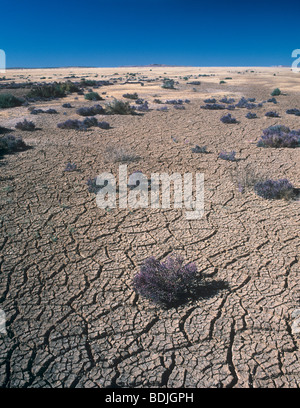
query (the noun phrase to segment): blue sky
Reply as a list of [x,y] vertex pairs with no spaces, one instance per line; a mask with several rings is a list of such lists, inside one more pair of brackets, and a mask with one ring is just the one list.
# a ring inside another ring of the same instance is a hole
[[144,65],[156,63],[170,65],[213,66],[253,66],[292,65],[291,52],[300,48],[300,2],[294,0],[287,2],[272,0],[230,1],[208,0],[204,1],[188,0],[87,0],[83,1],[71,0],[53,0],[49,2],[25,0],[1,0],[0,46],[6,53],[7,67],[105,66]]

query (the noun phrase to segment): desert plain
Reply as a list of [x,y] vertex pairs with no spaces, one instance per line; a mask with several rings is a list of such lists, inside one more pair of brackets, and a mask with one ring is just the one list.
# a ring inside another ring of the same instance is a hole
[[[6,333],[0,334],[0,386],[4,388],[75,388],[157,387],[162,388],[298,388],[300,375],[299,336],[299,200],[269,200],[259,196],[250,188],[240,191],[237,180],[248,172],[258,173],[273,179],[286,178],[299,189],[299,148],[264,148],[256,146],[264,128],[280,124],[300,130],[300,116],[286,114],[287,109],[300,108],[300,75],[284,67],[144,67],[26,69],[8,70],[0,85],[11,82],[40,82],[94,80],[111,82],[94,90],[104,98],[98,102],[87,101],[84,96],[72,93],[61,99],[30,101],[22,106],[0,110],[0,126],[10,129],[11,134],[21,136],[30,149],[2,156],[0,162],[1,216],[0,308],[6,313]],[[101,209],[96,204],[95,194],[88,192],[87,180],[105,171],[117,174],[121,162],[115,158],[119,148],[135,158],[126,162],[129,173],[138,170],[149,176],[154,173],[204,173],[204,216],[197,220],[186,220],[184,209],[123,208]],[[144,260],[152,255],[162,261],[172,252],[197,265],[197,295],[173,307],[163,308],[133,291],[132,280]],[[114,99],[127,101],[122,95],[135,92],[149,104],[149,110],[136,115],[97,115],[97,119],[109,122],[110,129],[90,128],[85,131],[58,128],[57,124],[69,119],[84,119],[75,112],[80,107],[106,104]],[[268,102],[255,109],[256,119],[246,119],[247,109],[237,108],[231,111],[201,109],[206,98],[255,98],[256,103],[268,100],[276,87],[281,90],[276,103]],[[25,119],[35,122],[36,130],[27,132],[15,129],[16,123]],[[218,156],[221,151],[236,151],[236,161],[221,160]],[[28,109],[33,106],[39,109],[55,109],[59,113],[32,115]],[[28,89],[1,89],[0,93],[10,93],[18,97],[25,97]],[[238,120],[235,124],[221,123],[221,116],[229,112]],[[161,85],[165,77],[175,80],[174,89],[164,89]],[[181,110],[164,100],[189,100]],[[206,146],[208,154],[192,153],[194,145]],[[65,172],[67,163],[76,163],[76,171]],[[266,117],[264,113],[275,110],[280,117]],[[165,105],[168,111],[156,110]],[[61,107],[68,102],[73,108]]]

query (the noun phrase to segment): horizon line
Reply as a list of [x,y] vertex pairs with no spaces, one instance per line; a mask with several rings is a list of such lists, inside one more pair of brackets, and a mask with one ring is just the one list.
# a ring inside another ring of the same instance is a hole
[[151,64],[147,64],[143,65],[129,65],[107,66],[80,65],[76,66],[70,65],[50,67],[45,66],[33,67],[6,67],[5,70],[10,70],[41,69],[53,69],[88,68],[143,68],[145,67],[154,68],[183,67],[204,68],[227,68],[231,67],[236,68],[249,68],[247,67],[254,68],[289,68],[290,65],[235,65],[202,65],[204,66],[198,65],[181,65]]

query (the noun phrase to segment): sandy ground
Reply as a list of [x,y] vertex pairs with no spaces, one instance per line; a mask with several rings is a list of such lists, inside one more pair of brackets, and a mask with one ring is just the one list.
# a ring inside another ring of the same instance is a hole
[[[0,110],[0,125],[13,128],[20,119],[26,118],[34,121],[39,129],[33,132],[16,131],[33,149],[2,157],[1,162],[1,238],[0,308],[5,311],[7,335],[0,334],[0,387],[7,387],[265,387],[299,387],[299,335],[292,331],[293,312],[299,308],[299,201],[266,200],[257,196],[250,189],[240,194],[234,181],[247,165],[271,178],[287,178],[299,189],[299,149],[260,149],[255,145],[265,127],[282,123],[293,129],[300,129],[300,117],[284,113],[290,108],[300,108],[300,76],[287,68],[255,68],[126,67],[122,68],[78,68],[7,71],[6,76],[18,82],[29,80],[60,81],[70,75],[98,80],[118,78],[114,85],[97,89],[108,101],[133,91],[150,102],[151,110],[140,116],[96,116],[112,125],[110,130],[92,128],[85,132],[58,129],[56,124],[70,118],[78,118],[76,107],[94,105],[75,93],[57,101],[34,103],[36,107],[57,109],[58,115],[30,115],[27,107]],[[205,173],[205,216],[192,222],[185,219],[185,209],[113,209],[105,211],[97,207],[94,195],[87,191],[86,180],[104,171],[117,174],[119,166],[105,150],[111,147],[124,147],[140,157],[140,161],[128,163],[128,171],[140,170],[150,176],[152,172]],[[172,252],[182,254],[187,262],[197,263],[200,288],[198,297],[170,309],[164,309],[135,294],[132,287],[132,279],[144,259],[152,255],[162,260]],[[259,119],[249,120],[244,117],[248,110],[208,111],[200,108],[206,97],[253,97],[259,102],[269,99],[273,89],[279,87],[284,94],[277,97],[278,105],[268,103],[255,111]],[[177,110],[170,106],[168,112],[157,112],[158,105],[151,103],[156,99],[191,99],[185,110]],[[126,83],[126,72],[154,80],[143,85]],[[161,89],[162,76],[172,78],[179,82],[174,91]],[[230,162],[218,159],[220,150],[237,152],[238,161]],[[219,118],[228,111],[238,120],[239,124],[225,125]],[[207,146],[208,154],[194,154],[190,149],[196,145]],[[79,171],[67,173],[63,171],[68,162],[76,163]],[[263,115],[272,109],[280,113],[281,118],[267,118]],[[74,108],[64,110],[62,103],[71,102]],[[186,84],[193,80],[201,80],[201,85]],[[187,82],[181,77],[193,75]],[[199,74],[214,75],[198,78]]]

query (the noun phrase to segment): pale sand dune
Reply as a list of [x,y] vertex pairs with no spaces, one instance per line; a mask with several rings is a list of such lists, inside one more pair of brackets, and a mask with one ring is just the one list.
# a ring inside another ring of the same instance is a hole
[[[289,68],[235,67],[124,67],[120,68],[76,68],[7,70],[6,76],[16,82],[29,81],[65,81],[64,77],[74,74],[78,82],[82,76],[96,80],[111,80],[122,77],[114,85],[95,88],[108,101],[134,91],[149,102],[152,109],[141,116],[96,116],[112,125],[110,130],[92,128],[85,132],[58,129],[56,124],[71,118],[83,119],[76,114],[76,107],[95,105],[74,93],[62,99],[31,104],[37,107],[58,109],[59,115],[31,115],[25,106],[0,111],[0,125],[11,127],[21,118],[33,120],[39,129],[33,132],[14,132],[35,148],[1,158],[1,243],[0,307],[6,312],[8,336],[2,336],[0,343],[0,386],[5,387],[210,387],[283,387],[296,388],[299,384],[299,335],[292,332],[292,314],[299,306],[299,201],[269,201],[255,195],[252,189],[240,194],[232,178],[247,165],[271,178],[287,178],[299,189],[299,149],[266,149],[255,146],[264,128],[276,124],[284,124],[293,129],[300,129],[300,117],[284,113],[290,108],[300,108],[300,74],[293,74]],[[203,172],[205,179],[205,216],[198,221],[187,221],[183,210],[123,209],[101,210],[96,205],[95,196],[87,191],[86,180],[104,171],[117,173],[119,167],[106,152],[108,146],[122,146],[141,156],[141,161],[128,163],[128,172],[139,170],[150,176],[152,172]],[[196,262],[202,287],[197,298],[169,310],[165,310],[134,294],[131,282],[142,261],[152,255],[162,259],[173,251],[182,254],[186,260]],[[280,88],[284,95],[277,96],[278,104],[268,103],[255,111],[259,119],[246,120],[247,109],[228,111],[207,111],[200,108],[207,97],[254,97],[258,103],[269,99],[273,88]],[[156,111],[155,99],[190,99],[185,110]],[[159,80],[143,84],[123,84],[127,72]],[[238,162],[227,162],[217,158],[221,150],[237,152]],[[179,82],[175,90],[161,89],[162,77],[169,77]],[[219,118],[229,112],[240,122],[233,125],[222,124]],[[190,149],[196,145],[207,146],[208,154],[193,154]],[[62,172],[68,162],[76,163],[80,171],[69,173]],[[263,115],[270,110],[278,111],[280,118],[267,118]],[[61,104],[71,102],[73,109],[63,109]],[[201,85],[187,85],[192,80],[201,80]],[[187,82],[178,77],[193,75]],[[215,75],[198,78],[199,74]]]

